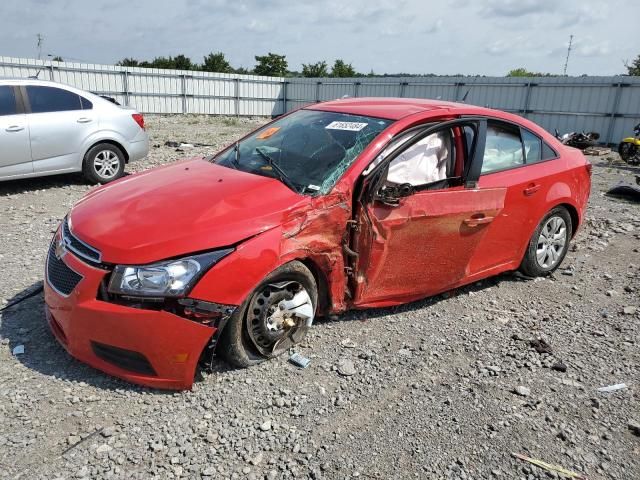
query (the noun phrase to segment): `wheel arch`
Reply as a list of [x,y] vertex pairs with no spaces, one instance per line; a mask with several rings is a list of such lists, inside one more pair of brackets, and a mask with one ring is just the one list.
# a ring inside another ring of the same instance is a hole
[[574,237],[578,229],[580,222],[580,216],[576,207],[570,203],[560,203],[556,205],[551,209],[560,207],[565,208],[568,212],[571,218],[572,228],[572,233],[571,238]]
[[86,160],[88,153],[96,146],[100,144],[108,144],[117,147],[123,154],[125,158],[125,164],[129,164],[129,154],[124,146],[119,142],[115,140],[111,139],[103,139],[97,140],[92,142],[85,150],[83,158],[83,165]]

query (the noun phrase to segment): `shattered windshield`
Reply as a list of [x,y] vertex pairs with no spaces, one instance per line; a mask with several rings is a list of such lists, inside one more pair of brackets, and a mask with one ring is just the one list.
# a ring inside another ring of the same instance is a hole
[[390,124],[390,120],[340,113],[306,110],[300,110],[273,123],[259,130],[237,144],[233,145],[213,159],[215,163],[250,173],[276,178],[299,193],[314,194],[327,194],[354,160],[375,137]]

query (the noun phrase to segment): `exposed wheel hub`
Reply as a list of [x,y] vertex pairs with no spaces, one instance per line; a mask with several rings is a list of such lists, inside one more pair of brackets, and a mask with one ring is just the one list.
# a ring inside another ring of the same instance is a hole
[[247,329],[250,338],[255,347],[263,354],[269,356],[277,354],[303,338],[314,317],[314,308],[310,296],[304,287],[299,282],[282,282],[268,285],[254,295],[247,313]]

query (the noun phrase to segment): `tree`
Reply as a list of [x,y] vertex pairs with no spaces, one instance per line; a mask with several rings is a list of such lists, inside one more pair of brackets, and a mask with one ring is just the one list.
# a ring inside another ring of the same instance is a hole
[[532,72],[526,69],[521,67],[522,68],[517,68],[512,70],[507,73],[506,77],[550,77],[559,76],[550,73]]
[[254,68],[254,73],[257,75],[272,76],[285,76],[287,72],[288,63],[285,55],[280,55],[269,52],[266,56],[255,56],[256,63],[258,62]]
[[136,67],[140,66],[140,62],[136,59],[127,57],[119,61],[116,65],[128,67]]
[[348,64],[341,59],[337,59],[334,63],[331,73],[331,77],[352,77],[356,76],[356,72],[350,63]]
[[302,64],[303,67],[302,72],[302,77],[327,77],[328,75],[327,65],[326,61],[320,61],[314,64]]
[[55,56],[51,59],[53,60],[51,61],[64,62],[64,59],[60,56]]
[[193,64],[191,59],[182,54],[181,54],[173,58],[174,68],[180,70],[192,70],[196,68],[196,65]]
[[200,68],[204,71],[212,72],[225,73],[232,73],[233,69],[230,64],[225,57],[225,53],[219,52],[213,53],[213,52],[203,58],[203,63]]
[[640,76],[640,55],[638,55],[634,61],[630,64],[629,63],[625,63],[625,67],[626,67],[628,71],[628,75],[635,76]]

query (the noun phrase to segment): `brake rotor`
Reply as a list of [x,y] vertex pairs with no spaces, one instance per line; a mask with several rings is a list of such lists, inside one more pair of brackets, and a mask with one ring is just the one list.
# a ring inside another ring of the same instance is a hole
[[268,357],[276,356],[302,340],[313,321],[314,315],[314,308],[310,296],[306,290],[300,283],[293,281],[267,284],[262,290],[254,295],[248,308],[246,318],[248,334],[253,344],[260,353]]

